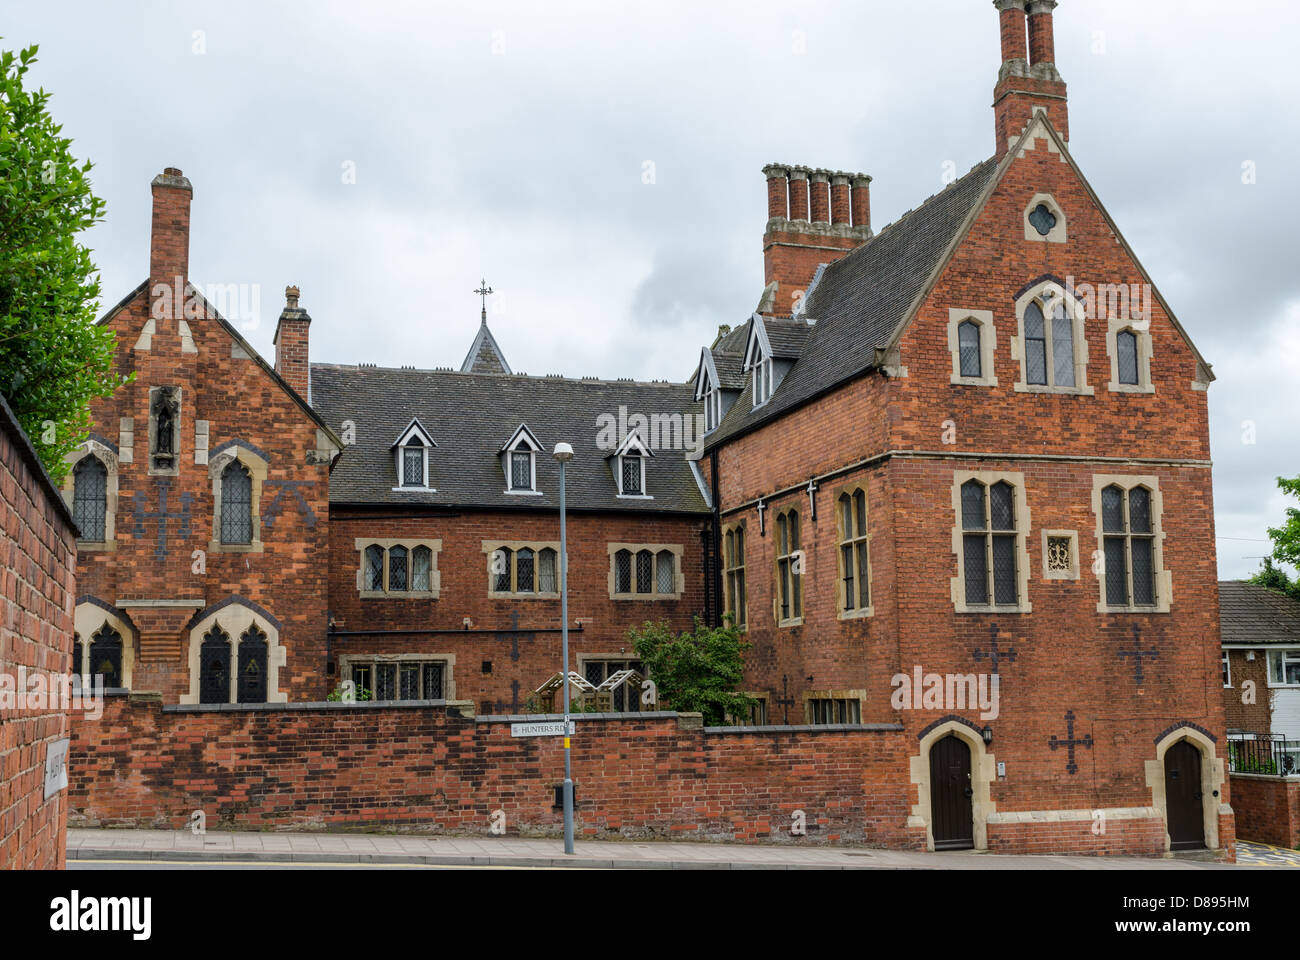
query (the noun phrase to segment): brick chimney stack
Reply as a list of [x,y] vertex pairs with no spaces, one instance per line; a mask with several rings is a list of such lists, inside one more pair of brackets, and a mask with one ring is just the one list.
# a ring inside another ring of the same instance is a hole
[[1037,111],[1045,111],[1051,123],[1067,143],[1069,138],[1066,86],[1055,66],[1053,16],[1058,0],[993,0],[999,12],[1002,55],[1003,60],[995,90],[995,122],[996,150],[999,155],[1006,152],[1020,136]]
[[290,285],[285,290],[286,304],[279,317],[273,343],[275,347],[275,369],[301,397],[310,402],[310,376],[308,350],[310,317],[305,310],[299,307],[300,288]]
[[762,169],[767,181],[768,220],[763,240],[765,289],[758,311],[770,316],[789,316],[803,296],[821,264],[833,262],[871,238],[869,192],[869,175],[772,163]]
[[179,319],[182,315],[185,285],[188,277],[188,256],[192,186],[179,168],[168,167],[150,183],[153,198],[150,248],[149,286],[151,301],[166,296],[165,304],[154,303],[151,315],[162,321]]

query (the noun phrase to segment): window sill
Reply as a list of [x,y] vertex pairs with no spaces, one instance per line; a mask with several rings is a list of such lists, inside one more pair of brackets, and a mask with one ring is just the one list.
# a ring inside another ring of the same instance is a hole
[[561,592],[544,592],[514,593],[489,591],[488,595],[489,599],[498,600],[557,600],[561,599]]
[[437,492],[436,488],[425,486],[421,487],[411,486],[401,486],[392,488],[392,492],[432,493]]
[[777,625],[779,630],[780,629],[803,626],[805,618],[801,617],[778,621]]
[[1156,391],[1154,385],[1140,385],[1113,383],[1107,383],[1107,390],[1114,393],[1143,394],[1153,395]]
[[620,493],[616,495],[616,499],[648,500],[652,500],[655,498],[651,495],[643,494],[626,494]]
[[996,605],[976,606],[962,605],[955,608],[956,613],[966,615],[1007,615],[1032,613],[1032,604],[1027,602],[1022,604],[1012,605]]
[[80,551],[95,552],[113,552],[116,548],[116,541],[87,541],[77,540],[77,549]]
[[1095,396],[1095,390],[1091,386],[1077,387],[1061,387],[1036,384],[1029,384],[1022,382],[1017,382],[1014,387],[1014,391],[1018,393],[1049,394],[1084,396]]
[[416,591],[396,592],[374,591],[361,591],[359,595],[361,599],[417,600],[424,599],[439,599],[439,591]]
[[838,614],[838,620],[845,621],[870,618],[874,616],[874,605],[869,607],[845,611],[841,610]]
[[623,601],[647,601],[678,600],[682,597],[680,593],[672,594],[639,594],[615,593],[609,595],[610,600]]
[[541,496],[544,494],[540,491],[529,489],[508,489],[502,492],[508,495],[521,496]]
[[995,376],[988,378],[973,378],[963,377],[956,375],[950,375],[950,385],[980,387],[995,387],[999,386],[998,378]]
[[1109,605],[1103,602],[1097,605],[1097,612],[1101,614],[1128,615],[1144,615],[1167,614],[1171,612],[1168,606],[1163,604],[1147,606],[1117,606]]
[[209,542],[208,553],[261,553],[264,549],[264,545],[262,541],[257,541],[247,544],[229,544],[214,540]]

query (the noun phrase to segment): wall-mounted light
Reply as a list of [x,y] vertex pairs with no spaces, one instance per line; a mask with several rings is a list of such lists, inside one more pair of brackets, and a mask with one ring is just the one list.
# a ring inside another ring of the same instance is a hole
[[987,725],[981,731],[983,741],[986,746],[991,745],[993,738],[993,732],[991,726]]

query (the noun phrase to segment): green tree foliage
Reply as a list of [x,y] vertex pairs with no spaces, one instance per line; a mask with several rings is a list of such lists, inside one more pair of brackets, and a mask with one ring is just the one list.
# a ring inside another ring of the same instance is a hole
[[49,93],[24,90],[24,78],[35,59],[36,45],[18,52],[0,51],[0,392],[10,404],[57,483],[67,473],[63,457],[86,438],[91,424],[89,405],[93,399],[108,396],[127,379],[113,373],[114,339],[110,330],[94,325],[100,281],[88,249],[77,242],[77,234],[103,218],[104,202],[94,196],[88,176],[91,162],[79,163],[47,109]]
[[736,718],[748,718],[754,699],[735,690],[743,679],[743,651],[750,648],[733,624],[711,629],[696,617],[693,631],[676,634],[667,621],[645,623],[639,628],[629,629],[627,636],[655,685],[660,701],[677,711],[702,713],[706,725],[724,725]]
[[[1269,528],[1268,533],[1274,544],[1273,559],[1300,568],[1300,509],[1289,507],[1285,510],[1286,518],[1283,526],[1278,528]],[[1286,493],[1300,500],[1300,476],[1293,479],[1277,478],[1278,487]]]

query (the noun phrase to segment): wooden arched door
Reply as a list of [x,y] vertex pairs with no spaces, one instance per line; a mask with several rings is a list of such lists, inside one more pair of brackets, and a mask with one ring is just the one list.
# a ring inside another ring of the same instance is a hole
[[972,849],[974,845],[972,764],[970,747],[961,739],[951,734],[932,745],[930,753],[930,780],[932,833],[936,850]]
[[1167,825],[1173,850],[1201,849],[1205,847],[1203,800],[1200,751],[1191,741],[1183,740],[1170,747],[1164,757]]

